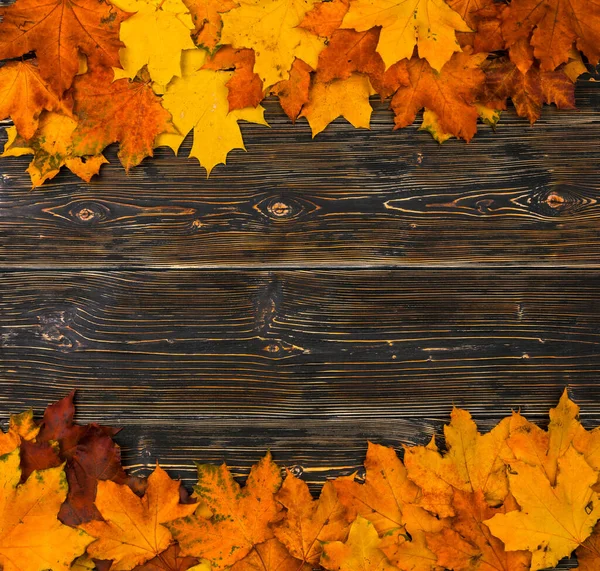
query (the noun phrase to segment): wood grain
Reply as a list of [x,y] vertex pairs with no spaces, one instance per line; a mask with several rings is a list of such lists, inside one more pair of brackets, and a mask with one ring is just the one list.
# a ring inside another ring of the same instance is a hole
[[127,463],[138,470],[160,460],[187,479],[193,477],[193,459],[215,462],[225,457],[237,469],[246,468],[269,447],[283,464],[299,464],[310,470],[311,482],[359,464],[368,438],[389,443],[423,442],[447,420],[452,403],[468,409],[486,427],[519,406],[532,420],[543,421],[567,384],[583,409],[583,417],[596,425],[600,416],[600,303],[600,271],[470,270],[449,270],[293,271],[251,271],[5,272],[0,276],[2,341],[0,372],[0,418],[31,405],[38,410],[77,387],[80,421],[98,421],[127,427],[122,436]]
[[387,104],[376,102],[371,131],[356,130],[341,119],[313,141],[304,119],[293,126],[272,99],[266,103],[271,128],[242,124],[248,152],[232,151],[228,165],[217,167],[208,180],[196,161],[184,159],[192,144],[189,136],[179,159],[163,148],[127,176],[118,164],[114,147],[108,154],[112,164],[103,169],[101,177],[87,185],[66,172],[33,193],[25,171],[29,158],[2,159],[0,174],[0,266],[7,268],[108,268],[149,267],[221,268],[382,267],[431,265],[456,266],[478,263],[511,266],[595,266],[600,256],[600,144],[600,83],[580,82],[577,93],[579,111],[559,111],[547,106],[542,119],[533,128],[511,111],[505,113],[496,133],[485,126],[470,144],[455,140],[440,146],[416,126],[394,132]]

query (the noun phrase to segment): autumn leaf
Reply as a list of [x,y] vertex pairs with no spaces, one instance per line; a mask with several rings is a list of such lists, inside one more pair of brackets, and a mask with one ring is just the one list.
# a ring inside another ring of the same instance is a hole
[[275,498],[285,509],[281,516],[281,521],[274,524],[273,529],[275,536],[288,550],[291,555],[302,562],[314,565],[318,564],[322,549],[322,543],[329,541],[339,541],[345,539],[347,532],[346,510],[338,500],[337,493],[333,483],[327,481],[323,486],[319,500],[313,500],[306,483],[295,477],[288,471],[287,477]]
[[115,68],[115,78],[119,79],[125,77],[133,79],[143,67],[147,66],[148,72],[153,81],[161,85],[167,85],[174,76],[182,76],[181,63],[182,51],[196,48],[190,34],[194,27],[191,15],[182,0],[110,0],[113,4],[124,10],[135,13],[122,24],[120,30],[120,39],[126,46],[119,51],[121,65],[124,71]]
[[439,452],[434,440],[427,446],[406,447],[405,452],[405,463],[409,478],[419,486],[422,494],[420,502],[425,508],[442,517],[455,516],[452,502],[455,490],[471,493],[481,492],[490,505],[500,505],[508,494],[508,484],[505,465],[503,459],[510,456],[510,450],[506,443],[509,432],[509,419],[505,419],[484,436],[480,434],[475,423],[467,411],[454,408],[451,415],[451,422],[444,429],[447,452],[443,454]]
[[64,525],[57,518],[58,511],[67,494],[67,484],[62,466],[35,472],[21,485],[20,454],[16,448],[13,452],[0,457],[0,488],[3,492],[0,496],[0,563],[4,571],[45,571],[50,568],[54,571],[67,571],[73,561],[82,554],[93,539],[83,532]]
[[220,42],[222,23],[221,14],[230,10],[237,6],[236,0],[183,0],[191,14],[195,30],[193,36],[197,45],[204,47],[211,51],[215,49]]
[[352,477],[340,477],[334,481],[340,502],[347,508],[349,522],[360,516],[371,522],[379,534],[385,537],[381,547],[392,561],[402,569],[429,570],[436,557],[426,548],[425,533],[439,531],[444,524],[428,513],[416,503],[420,500],[421,491],[408,477],[406,469],[392,448],[369,443],[365,460],[366,476],[364,484],[360,484]]
[[600,4],[594,1],[582,0],[513,0],[503,14],[502,33],[509,47],[518,41],[530,39],[536,58],[540,60],[542,71],[551,71],[568,60],[570,51],[574,44],[585,54],[593,65],[597,65],[600,60]]
[[40,114],[43,110],[54,111],[68,116],[72,107],[72,101],[64,100],[60,98],[40,75],[37,65],[34,60],[15,62],[9,62],[0,68],[0,119],[4,119],[10,116],[20,136],[26,140],[32,138],[39,125]]
[[118,50],[122,45],[118,36],[121,23],[127,18],[128,14],[108,2],[99,2],[95,0],[51,0],[44,2],[37,0],[18,0],[13,4],[0,8],[0,59],[15,58],[32,51],[36,52],[41,75],[60,97],[70,86],[79,69],[78,52],[85,54],[92,66],[119,66]]
[[334,79],[348,79],[355,71],[368,75],[374,89],[384,98],[393,94],[400,85],[409,85],[409,77],[405,60],[395,63],[386,71],[384,61],[376,50],[380,34],[380,28],[373,28],[364,32],[357,32],[353,30],[338,30],[333,34],[326,47],[319,56],[317,71],[317,81],[328,82]]
[[278,539],[272,538],[263,543],[256,545],[250,553],[231,567],[231,571],[311,571],[312,567],[293,557]]
[[326,0],[321,2],[317,2],[305,15],[300,26],[314,34],[323,37],[329,37],[341,26],[343,19],[349,8],[349,0]]
[[459,52],[444,67],[440,73],[435,72],[425,60],[413,58],[408,64],[409,80],[410,84],[397,90],[391,101],[391,106],[395,114],[394,121],[397,129],[413,123],[419,110],[425,107],[436,113],[442,129],[446,132],[469,141],[475,135],[477,128],[477,110],[473,104],[486,76],[479,67],[485,58],[483,54],[471,55]]
[[290,70],[296,57],[303,60],[314,69],[317,64],[317,58],[324,45],[323,40],[299,26],[309,9],[315,4],[316,0],[240,0],[238,6],[222,15],[223,25],[221,43],[230,44],[235,48],[253,48],[257,57],[254,70],[260,77],[265,87],[269,88],[280,81],[288,79]]
[[541,117],[542,108],[544,103],[550,104],[554,103],[560,109],[575,109],[575,103],[574,83],[562,70],[542,71],[537,67],[531,67],[525,75],[510,61],[497,60],[492,62],[485,68],[486,80],[480,98],[486,105],[498,109],[506,109],[508,97],[512,100],[518,115],[527,118],[532,124]]
[[237,50],[229,46],[225,46],[217,51],[204,65],[202,69],[217,70],[230,70],[234,72],[226,84],[228,92],[229,111],[258,106],[264,97],[262,82],[259,76],[253,71],[255,60],[254,50],[246,49]]
[[35,155],[27,170],[34,188],[55,177],[60,171],[63,165],[88,183],[94,175],[98,174],[102,165],[109,162],[101,153],[91,156],[80,156],[73,150],[73,134],[77,127],[77,122],[68,116],[55,113],[42,113],[38,128],[33,137],[27,140],[19,136],[15,127],[7,128],[8,139],[1,157],[30,155]]
[[600,567],[600,526],[596,525],[593,533],[586,540],[582,545],[577,548],[576,553],[578,564],[577,571],[597,571]]
[[309,100],[311,77],[312,68],[302,60],[296,58],[290,72],[289,79],[281,81],[276,84],[271,88],[270,92],[278,97],[281,107],[291,120],[295,122],[303,107]]
[[30,410],[10,416],[8,431],[5,433],[0,430],[0,457],[14,450],[20,446],[22,440],[31,440],[37,436],[39,428],[33,419],[33,410]]
[[75,112],[79,118],[79,123],[73,135],[73,148],[76,154],[91,156],[101,153],[105,147],[115,142],[120,142],[119,159],[126,170],[141,163],[144,158],[153,155],[154,142],[159,134],[166,132],[174,132],[169,112],[162,107],[161,101],[146,83],[122,79],[113,82],[113,71],[100,68],[77,78],[74,83]]
[[451,9],[444,0],[355,0],[350,3],[350,8],[342,23],[342,28],[349,28],[359,31],[365,31],[379,25],[382,29],[377,48],[385,63],[386,68],[405,58],[410,60],[417,45],[419,57],[426,60],[438,72],[449,61],[453,53],[462,51],[456,39],[456,31],[466,32],[471,30],[458,13]]
[[354,74],[347,79],[336,80],[326,83],[315,81],[310,89],[309,102],[305,104],[299,116],[307,119],[311,129],[313,138],[338,117],[343,117],[355,127],[369,129],[372,110],[368,97],[374,93],[368,78],[360,74]]
[[198,506],[194,504],[181,504],[179,492],[180,483],[172,480],[159,465],[148,478],[148,486],[143,498],[138,497],[128,486],[117,484],[111,481],[99,481],[95,504],[105,521],[94,521],[81,524],[80,528],[97,539],[88,548],[88,553],[94,558],[114,561],[110,569],[116,571],[129,570],[156,557],[168,548],[173,541],[170,531],[162,524],[192,514]]
[[176,154],[185,137],[190,131],[194,129],[194,141],[189,156],[195,157],[206,170],[208,175],[217,164],[225,163],[228,153],[234,149],[245,149],[238,123],[238,119],[266,125],[264,118],[264,110],[261,106],[229,112],[228,92],[227,84],[233,76],[232,72],[219,72],[201,69],[205,62],[206,54],[205,50],[189,50],[184,53],[183,62],[183,77],[174,79],[169,85],[163,97],[163,106],[173,115],[173,122],[180,134],[163,134],[156,140],[156,146],[170,146]]
[[225,464],[218,467],[210,465],[198,465],[198,483],[195,487],[196,496],[213,513],[209,519],[198,512],[191,516],[171,522],[168,527],[179,542],[183,554],[209,560],[216,571],[223,570],[244,558],[256,546],[273,537],[273,532],[269,526],[276,518],[280,509],[274,498],[281,485],[281,477],[279,469],[268,453],[258,464],[252,467],[244,489],[235,481]]
[[493,536],[484,522],[498,513],[509,513],[519,508],[510,494],[501,508],[494,508],[489,505],[481,491],[470,493],[456,490],[453,497],[453,507],[456,514],[447,527],[436,533],[427,533],[427,545],[436,554],[438,565],[450,569],[465,571],[526,571],[530,570],[531,556],[527,551],[506,551],[503,542]]
[[381,541],[373,524],[368,520],[358,516],[355,522],[351,525],[347,541],[343,543],[339,541],[324,544],[321,559],[321,565],[326,569],[333,571],[393,571],[397,569],[387,558],[379,546]]
[[512,461],[508,471],[511,491],[522,510],[497,515],[486,522],[493,535],[501,539],[509,550],[526,550],[532,553],[532,571],[555,566],[561,558],[569,555],[589,537],[600,516],[600,497],[591,489],[597,480],[597,473],[586,462],[583,456],[571,446],[557,460],[556,485],[552,484],[542,466],[532,466],[523,461]]
[[501,27],[502,22],[501,15],[507,5],[491,0],[448,0],[448,4],[459,13],[473,31],[469,32],[457,32],[457,38],[462,48],[468,45],[472,47],[474,53],[498,51],[504,49],[505,45]]

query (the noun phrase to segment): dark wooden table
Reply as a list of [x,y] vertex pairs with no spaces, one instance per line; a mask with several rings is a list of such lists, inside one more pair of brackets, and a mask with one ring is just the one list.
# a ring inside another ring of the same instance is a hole
[[560,113],[549,107],[533,129],[511,111],[504,114],[496,133],[485,127],[470,145],[454,140],[440,146],[415,126],[395,133],[385,104],[376,104],[371,131],[355,130],[340,119],[312,142],[306,122],[291,126],[274,101],[266,102],[271,128],[243,125],[248,152],[232,152],[227,167],[217,167],[209,180],[197,164],[163,150],[125,176],[112,149],[101,177],[87,185],[66,173],[33,192],[25,172],[27,157],[0,161],[0,417],[33,406],[38,412],[76,387],[79,419],[125,427],[118,437],[129,469],[146,474],[157,460],[190,483],[195,477],[193,461],[228,462],[240,476],[269,448],[280,464],[300,466],[315,489],[326,477],[349,472],[362,463],[367,439],[386,444],[423,443],[447,421],[452,404],[469,409],[484,430],[516,407],[541,424],[567,385],[590,427],[600,423],[600,83],[583,82],[578,88],[578,111]]

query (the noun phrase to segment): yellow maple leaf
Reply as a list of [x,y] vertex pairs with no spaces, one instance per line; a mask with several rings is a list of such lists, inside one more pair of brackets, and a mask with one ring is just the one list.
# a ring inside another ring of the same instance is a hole
[[508,493],[508,483],[503,458],[510,456],[510,450],[505,442],[509,432],[509,419],[505,419],[487,434],[481,436],[476,425],[467,411],[455,408],[452,412],[450,424],[444,427],[445,438],[448,451],[444,456],[439,452],[433,439],[429,446],[418,446],[407,448],[405,452],[405,462],[409,476],[422,490],[421,504],[429,510],[443,517],[453,516],[452,498],[455,489],[470,492],[481,491],[490,505],[500,505]]
[[600,516],[600,496],[591,489],[597,478],[597,472],[588,465],[583,456],[571,446],[557,461],[556,485],[552,484],[542,466],[533,466],[521,461],[511,462],[509,470],[510,489],[522,510],[497,515],[484,522],[495,536],[501,539],[509,551],[526,550],[532,553],[532,571],[555,566],[561,558],[569,555],[588,538]]
[[2,156],[22,156],[28,154],[35,155],[27,170],[34,187],[38,187],[46,181],[55,177],[64,166],[88,183],[94,175],[98,174],[102,165],[109,162],[101,153],[97,155],[82,157],[74,153],[72,146],[72,137],[78,124],[74,119],[57,113],[45,113],[41,117],[38,128],[34,136],[30,140],[26,141],[21,138],[14,127],[9,127],[7,131],[8,137]]
[[372,110],[369,100],[370,95],[375,93],[367,77],[361,74],[355,73],[347,79],[334,80],[327,83],[317,81],[311,86],[309,103],[305,104],[299,116],[307,119],[311,128],[313,138],[335,119],[341,116],[348,120],[354,127],[369,129]]
[[61,504],[65,501],[68,489],[66,478],[62,466],[33,472],[25,483],[21,484],[20,452],[18,448],[13,451],[0,457],[0,538],[0,561],[3,571],[67,571],[74,559],[82,555],[93,539],[82,531],[64,525],[57,518]]
[[[215,571],[223,570],[241,560],[257,546],[273,537],[273,531],[269,526],[277,517],[280,508],[276,503],[274,497],[281,485],[281,473],[269,454],[251,469],[245,487],[241,488],[233,478],[226,465],[217,466],[209,465],[198,465],[198,484],[194,487],[197,497],[203,502],[203,506],[192,516],[171,522],[168,526],[181,547],[183,554],[209,560]],[[212,515],[208,518],[202,513],[207,506]]]
[[116,80],[125,77],[132,79],[146,65],[151,79],[161,85],[166,85],[174,76],[182,76],[181,63],[182,51],[195,48],[191,35],[194,25],[188,9],[182,0],[166,0],[162,2],[158,0],[113,0],[113,4],[124,10],[136,13],[122,23],[120,29],[120,40],[127,46],[118,51],[123,70],[114,69]]
[[404,58],[410,59],[417,44],[419,57],[425,59],[438,72],[451,57],[453,53],[462,51],[456,39],[456,31],[467,32],[471,31],[460,15],[449,7],[444,0],[354,0],[342,23],[342,28],[351,28],[361,32],[377,26],[382,27],[377,50],[382,57],[387,68]]
[[105,521],[92,521],[79,526],[96,539],[88,548],[88,554],[93,558],[109,560],[113,561],[111,569],[115,571],[126,571],[155,557],[167,549],[173,541],[170,531],[162,524],[192,514],[198,506],[194,504],[181,504],[179,492],[180,483],[171,479],[163,469],[158,465],[148,479],[148,487],[143,497],[139,497],[126,485],[117,484],[111,481],[99,481],[95,504]]
[[222,15],[223,27],[220,40],[222,44],[230,44],[236,48],[251,48],[255,50],[256,56],[254,71],[260,76],[266,89],[281,81],[288,79],[290,70],[296,56],[314,69],[316,68],[319,54],[324,47],[324,40],[304,29],[299,27],[306,14],[318,0],[240,0],[239,6]]
[[397,571],[396,567],[392,565],[380,547],[381,540],[373,524],[368,520],[358,516],[355,522],[351,525],[347,541],[343,543],[338,541],[324,544],[320,563],[326,569],[333,571]]
[[228,90],[226,85],[233,73],[200,69],[205,62],[206,53],[203,49],[185,50],[183,58],[183,77],[174,79],[168,86],[163,97],[163,105],[172,115],[174,124],[180,134],[161,134],[156,141],[156,146],[170,146],[176,154],[185,137],[190,131],[194,129],[194,141],[189,156],[197,158],[207,172],[207,177],[217,164],[225,163],[229,151],[236,149],[245,149],[238,121],[243,120],[269,126],[264,119],[264,110],[261,106],[236,110],[229,113]]

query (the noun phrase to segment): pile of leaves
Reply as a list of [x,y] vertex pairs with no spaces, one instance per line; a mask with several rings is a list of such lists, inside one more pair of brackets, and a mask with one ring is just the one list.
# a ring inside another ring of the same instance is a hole
[[565,392],[556,408],[551,410],[547,431],[515,412],[482,436],[467,410],[454,409],[444,430],[445,446],[441,451],[433,438],[427,446],[404,446],[404,463],[393,448],[369,443],[363,472],[326,481],[318,499],[313,499],[306,483],[287,469],[281,470],[268,454],[252,468],[243,488],[235,481],[226,465],[198,465],[198,481],[191,496],[158,465],[148,478],[129,477],[122,468],[119,448],[113,441],[116,430],[95,424],[81,426],[74,422],[73,394],[48,407],[41,422],[34,421],[32,410],[11,417],[7,433],[0,432],[0,567],[5,571],[124,571],[309,571],[314,568],[335,571],[525,571],[554,567],[560,559],[576,552],[580,571],[598,571],[600,563],[600,428],[588,432],[579,421],[579,408]]
[[12,118],[3,156],[34,155],[28,170],[35,187],[56,175],[63,166],[88,182],[107,161],[102,153],[109,144],[120,143],[119,159],[127,171],[138,164],[159,146],[168,146],[177,153],[187,133],[195,132],[191,153],[209,173],[216,164],[224,163],[230,150],[244,148],[239,120],[267,125],[260,102],[268,95],[275,95],[291,121],[306,117],[315,136],[340,115],[356,127],[369,128],[372,95],[390,99],[396,129],[412,124],[420,110],[424,110],[422,126],[441,142],[452,136],[469,141],[476,133],[478,119],[495,127],[510,98],[519,114],[533,123],[539,118],[543,104],[554,104],[561,109],[575,108],[574,82],[587,69],[581,54],[593,66],[600,60],[600,5],[594,0],[357,0],[47,0],[18,0],[0,10],[0,101],[0,119]]

